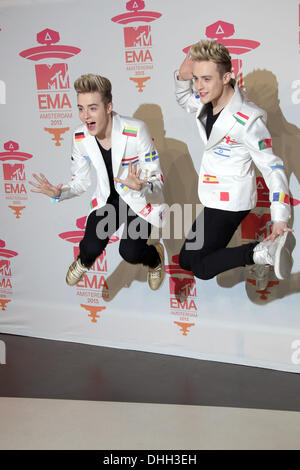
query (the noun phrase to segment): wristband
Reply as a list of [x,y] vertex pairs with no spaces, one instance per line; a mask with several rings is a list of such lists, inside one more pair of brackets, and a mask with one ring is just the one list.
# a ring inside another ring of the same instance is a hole
[[59,196],[57,196],[54,198],[55,197],[51,198],[52,203],[55,203],[59,201],[61,197],[61,195]]

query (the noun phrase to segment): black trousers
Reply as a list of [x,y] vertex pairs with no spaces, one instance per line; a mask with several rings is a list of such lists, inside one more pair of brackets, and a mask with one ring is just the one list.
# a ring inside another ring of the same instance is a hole
[[147,266],[153,267],[157,266],[160,260],[157,250],[153,245],[148,245],[147,241],[151,231],[151,225],[143,219],[136,215],[122,199],[119,198],[112,201],[101,208],[91,212],[87,220],[84,237],[80,243],[80,259],[83,265],[87,267],[91,267],[98,256],[100,256],[106,247],[112,234],[118,230],[121,224],[125,223],[123,234],[120,242],[119,249],[120,254],[123,259],[130,263],[135,264],[141,263]]
[[253,250],[257,243],[250,243],[236,247],[230,248],[226,248],[237,228],[244,218],[249,214],[250,210],[236,212],[228,211],[205,207],[203,211],[194,222],[190,233],[181,250],[179,258],[179,263],[182,268],[193,272],[196,277],[202,279],[207,280],[212,278],[218,274],[231,269],[249,264],[253,264]]

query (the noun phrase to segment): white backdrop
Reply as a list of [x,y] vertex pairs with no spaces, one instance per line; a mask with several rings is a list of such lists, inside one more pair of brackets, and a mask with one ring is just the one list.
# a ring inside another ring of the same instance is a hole
[[[74,256],[83,234],[91,193],[60,204],[51,204],[49,198],[29,192],[32,172],[43,172],[54,183],[68,182],[70,174],[71,131],[79,124],[73,81],[83,73],[100,73],[112,81],[114,109],[121,114],[138,117],[148,124],[158,149],[165,178],[165,197],[168,204],[199,203],[197,196],[197,179],[202,149],[194,119],[179,108],[174,97],[173,72],[184,59],[183,49],[200,39],[213,36],[223,41],[229,48],[249,97],[268,112],[268,123],[276,153],[283,158],[288,173],[294,206],[293,226],[297,237],[299,225],[299,201],[300,87],[299,54],[300,10],[299,1],[257,0],[241,4],[236,0],[207,2],[188,0],[184,3],[174,0],[113,0],[0,1],[0,199],[1,217],[0,246],[0,332],[7,333],[169,354],[300,372],[299,245],[295,248],[293,273],[289,280],[278,282],[271,271],[268,288],[259,292],[248,269],[239,269],[227,272],[210,281],[196,280],[178,267],[177,258],[184,237],[164,239],[167,273],[162,289],[151,292],[146,281],[146,269],[123,263],[118,252],[118,232],[93,269],[76,288],[65,285],[65,273]],[[251,217],[235,235],[232,244],[257,239],[265,234],[269,211],[267,190],[258,178],[258,205]],[[174,295],[191,284],[192,288],[185,302],[179,303]]]

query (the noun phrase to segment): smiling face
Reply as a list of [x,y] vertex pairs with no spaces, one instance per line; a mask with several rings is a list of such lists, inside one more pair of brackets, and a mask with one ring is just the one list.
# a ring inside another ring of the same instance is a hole
[[193,80],[195,88],[199,94],[201,102],[204,104],[211,102],[216,106],[222,97],[225,91],[225,87],[229,85],[231,77],[231,72],[226,72],[222,77],[215,62],[204,60],[200,61],[194,61],[193,68]]
[[100,139],[104,139],[111,128],[112,122],[112,118],[111,114],[112,108],[112,103],[105,105],[102,100],[101,94],[97,91],[93,92],[79,93],[77,95],[77,103],[79,115],[80,120],[85,124],[87,128],[90,135],[96,136]]

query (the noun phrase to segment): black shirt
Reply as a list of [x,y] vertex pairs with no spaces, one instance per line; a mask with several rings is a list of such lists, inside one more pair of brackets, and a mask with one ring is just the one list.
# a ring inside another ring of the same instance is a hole
[[110,195],[107,200],[107,203],[111,202],[119,197],[119,195],[116,190],[114,184],[114,180],[112,164],[111,151],[111,149],[108,150],[104,149],[96,137],[95,138],[100,150],[103,157],[104,163],[105,163],[108,175],[110,187]]
[[222,111],[222,110],[218,113],[214,115],[213,114],[213,110],[212,103],[208,103],[208,108],[206,126],[206,131],[207,139],[209,139],[212,129],[213,126],[215,122],[219,116]]

